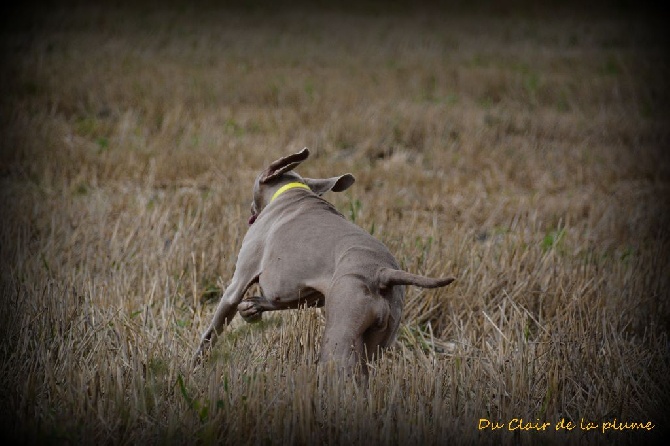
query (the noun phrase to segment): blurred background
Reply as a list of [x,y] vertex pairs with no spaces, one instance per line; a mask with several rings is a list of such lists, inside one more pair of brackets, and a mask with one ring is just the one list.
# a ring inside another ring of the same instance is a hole
[[[403,2],[255,1],[245,2],[33,2],[2,6],[0,90],[0,265],[2,281],[2,424],[7,437],[25,442],[133,442],[172,438],[180,442],[245,438],[249,442],[387,442],[437,444],[445,438],[477,437],[476,422],[480,417],[546,419],[655,421],[657,434],[667,426],[670,313],[667,302],[670,277],[668,193],[670,188],[667,25],[664,15],[649,2]],[[318,352],[323,316],[318,310],[265,316],[265,322],[250,327],[236,320],[210,366],[193,374],[185,365],[231,274],[246,229],[253,179],[270,161],[308,146],[313,155],[297,170],[306,177],[325,177],[351,171],[358,181],[347,193],[326,196],[343,215],[386,243],[405,269],[427,275],[456,275],[457,281],[444,291],[408,289],[405,317],[397,345],[377,367],[367,398],[319,386],[308,368]],[[592,435],[583,441],[608,444],[652,438],[629,431],[618,436]],[[523,433],[529,441],[558,441],[554,434]],[[301,414],[302,425],[285,414]],[[253,420],[273,420],[261,428]]]

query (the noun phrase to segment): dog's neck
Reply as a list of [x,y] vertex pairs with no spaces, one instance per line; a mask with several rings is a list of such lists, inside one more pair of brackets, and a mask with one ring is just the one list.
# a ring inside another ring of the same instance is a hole
[[275,192],[270,200],[270,204],[273,201],[282,194],[288,190],[295,188],[300,188],[310,190],[309,186],[303,183],[295,182],[291,182],[286,184],[281,187]]

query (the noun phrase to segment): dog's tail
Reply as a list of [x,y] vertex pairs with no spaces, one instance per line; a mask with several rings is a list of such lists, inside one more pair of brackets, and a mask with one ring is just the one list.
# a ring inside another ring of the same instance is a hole
[[379,284],[381,288],[387,288],[396,285],[413,285],[425,288],[435,288],[447,286],[455,280],[453,277],[443,278],[431,278],[406,272],[406,271],[383,267],[379,270],[378,275]]

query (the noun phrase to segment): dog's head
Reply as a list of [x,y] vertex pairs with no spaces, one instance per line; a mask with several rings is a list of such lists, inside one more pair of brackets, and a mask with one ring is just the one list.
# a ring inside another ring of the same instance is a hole
[[251,216],[248,223],[252,225],[262,210],[269,204],[277,190],[286,184],[294,182],[307,185],[311,191],[320,196],[328,191],[340,192],[349,188],[355,181],[354,176],[348,173],[340,176],[323,179],[316,179],[304,178],[292,171],[296,167],[309,156],[309,151],[306,147],[301,151],[279,159],[271,163],[264,171],[259,174],[254,183],[253,200],[251,206]]

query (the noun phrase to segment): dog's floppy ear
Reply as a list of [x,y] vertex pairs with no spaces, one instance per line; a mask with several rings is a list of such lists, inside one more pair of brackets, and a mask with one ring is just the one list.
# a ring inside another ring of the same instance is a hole
[[308,185],[313,192],[320,196],[328,191],[340,192],[347,189],[355,182],[355,178],[350,174],[348,173],[340,176],[324,179],[314,179],[304,178],[304,182]]
[[271,163],[269,167],[263,172],[260,178],[260,183],[262,184],[278,177],[282,174],[295,168],[309,156],[309,150],[305,147],[303,150],[294,154],[286,156]]

